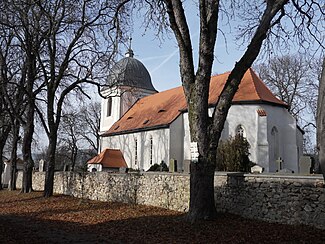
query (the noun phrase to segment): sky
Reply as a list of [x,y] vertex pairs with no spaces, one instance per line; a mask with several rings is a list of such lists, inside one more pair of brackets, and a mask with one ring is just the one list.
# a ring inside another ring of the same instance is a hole
[[[132,48],[134,52],[134,57],[141,61],[145,65],[149,72],[154,86],[158,91],[166,90],[181,85],[179,66],[179,51],[175,39],[166,40],[160,44],[158,40],[153,40],[154,36],[152,33],[148,33],[144,36],[138,35],[132,36]],[[212,74],[223,73],[232,69],[235,63],[240,57],[241,52],[233,47],[228,47],[228,52],[227,52],[224,44],[218,43],[216,47],[215,55],[218,55],[214,63]],[[195,62],[197,64],[197,45],[193,45],[193,50]]]
[[[134,57],[143,63],[150,73],[153,85],[158,91],[162,91],[182,85],[179,72],[179,52],[176,40],[172,32],[161,41],[156,36],[155,31],[150,29],[145,32],[140,19],[135,18],[133,30],[130,34],[132,38],[132,48],[134,52]],[[222,35],[217,36],[217,43],[215,49],[215,61],[214,61],[212,74],[223,73],[232,69],[236,61],[241,57],[243,50],[240,50],[234,42],[232,34],[229,28],[225,27],[227,38],[227,46]],[[195,65],[197,62],[198,45],[199,33],[199,29],[198,18],[195,14],[197,10],[193,5],[188,12],[192,16],[188,18],[188,22],[192,39],[192,45]],[[124,51],[123,49],[122,52],[126,52],[126,46]]]

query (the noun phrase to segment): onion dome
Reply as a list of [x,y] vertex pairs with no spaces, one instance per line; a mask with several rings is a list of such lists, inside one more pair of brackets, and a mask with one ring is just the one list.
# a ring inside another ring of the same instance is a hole
[[130,47],[124,57],[113,66],[108,78],[108,86],[127,86],[144,89],[153,91],[157,91],[153,86],[150,75],[148,71],[144,65],[138,59],[134,58],[134,53]]

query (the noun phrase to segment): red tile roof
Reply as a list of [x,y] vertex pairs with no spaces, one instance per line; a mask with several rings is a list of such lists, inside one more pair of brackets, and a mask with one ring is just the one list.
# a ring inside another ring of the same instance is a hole
[[[159,127],[167,127],[187,108],[186,101],[182,87],[179,87],[161,92],[142,98],[131,107],[103,136],[126,133],[132,131],[153,129]],[[255,73],[251,68],[245,73],[245,74],[233,99],[233,103],[266,103],[282,106],[288,106],[284,102],[275,97],[272,93]],[[230,73],[230,72],[229,72],[211,77],[209,100],[210,105],[215,104],[221,92]]]
[[100,154],[91,159],[86,163],[91,164],[102,164],[103,167],[115,168],[128,167],[123,156],[123,155],[120,150],[116,149],[104,149]]
[[257,109],[257,113],[260,117],[264,117],[268,115],[267,114],[265,110],[263,109]]

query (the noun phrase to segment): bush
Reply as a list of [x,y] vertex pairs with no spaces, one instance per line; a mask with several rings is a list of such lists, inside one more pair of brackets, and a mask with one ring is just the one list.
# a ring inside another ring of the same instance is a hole
[[160,165],[156,164],[156,163],[150,167],[147,171],[147,172],[150,171],[169,171],[168,167],[166,163],[162,162]]
[[230,137],[228,140],[220,141],[217,151],[217,163],[216,170],[221,171],[244,172],[249,172],[251,167],[254,165],[249,159],[249,150],[250,146],[246,138],[237,134],[234,138]]

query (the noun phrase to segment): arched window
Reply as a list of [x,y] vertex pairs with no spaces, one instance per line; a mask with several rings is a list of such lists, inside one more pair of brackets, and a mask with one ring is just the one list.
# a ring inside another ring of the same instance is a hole
[[107,117],[111,116],[112,110],[112,97],[108,97],[107,102],[107,112],[106,117]]
[[274,160],[277,160],[279,157],[279,134],[277,128],[274,126],[271,130],[271,141],[273,148],[273,156]]
[[236,135],[239,135],[246,138],[246,134],[245,130],[242,125],[238,125],[236,128],[236,133],[235,131]]
[[153,161],[153,138],[154,137],[150,136],[150,165],[152,165]]
[[134,153],[135,157],[135,160],[134,161],[136,166],[138,162],[138,142],[136,138],[135,140],[135,146],[134,151],[135,149],[135,155]]

